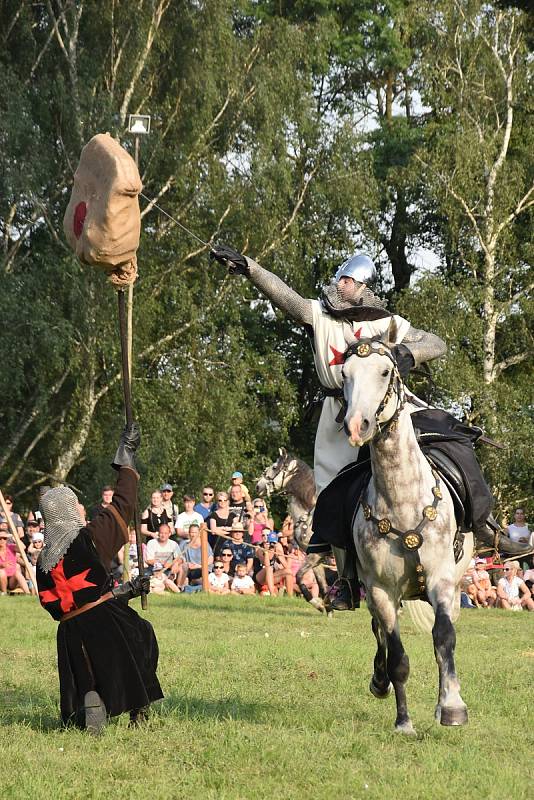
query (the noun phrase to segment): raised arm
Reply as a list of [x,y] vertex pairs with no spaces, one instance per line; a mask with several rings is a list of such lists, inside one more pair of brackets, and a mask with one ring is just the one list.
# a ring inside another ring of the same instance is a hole
[[414,359],[416,367],[423,363],[445,355],[447,351],[447,347],[445,343],[441,338],[434,334],[423,331],[410,326],[401,343],[408,348]]
[[276,275],[263,268],[252,259],[241,254],[223,245],[216,245],[211,252],[212,257],[219,261],[229,268],[230,274],[244,274],[256,288],[277,307],[297,322],[304,325],[312,325],[312,305],[310,300],[303,298]]

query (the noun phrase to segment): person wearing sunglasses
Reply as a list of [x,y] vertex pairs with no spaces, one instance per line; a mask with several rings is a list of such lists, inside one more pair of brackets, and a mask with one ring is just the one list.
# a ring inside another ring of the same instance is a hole
[[[23,540],[24,536],[24,528],[23,521],[18,513],[14,512],[13,507],[13,499],[11,495],[5,495],[4,500],[7,508],[10,514],[12,520],[17,530],[20,539]],[[1,510],[0,513],[0,522],[6,522],[5,516]]]
[[227,594],[230,592],[229,585],[229,577],[221,560],[216,559],[213,566],[213,571],[209,573],[208,579],[209,585],[209,592],[216,594]]
[[523,609],[530,611],[534,611],[534,602],[529,589],[522,578],[518,576],[520,566],[518,561],[510,561],[505,563],[503,570],[504,576],[499,581],[497,587],[498,607],[510,610],[519,611]]
[[230,533],[232,522],[236,519],[236,515],[230,511],[229,504],[229,497],[226,492],[222,491],[217,493],[216,498],[217,503],[215,510],[211,513],[207,519],[209,534],[209,542],[215,555],[219,555],[222,548],[228,541]]
[[206,486],[202,488],[201,499],[198,503],[196,503],[193,510],[201,515],[205,522],[210,514],[215,510],[216,506],[214,499],[215,494],[214,489],[210,486]]

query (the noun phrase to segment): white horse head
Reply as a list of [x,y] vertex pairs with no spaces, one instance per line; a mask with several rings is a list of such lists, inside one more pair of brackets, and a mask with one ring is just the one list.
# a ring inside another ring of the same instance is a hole
[[279,448],[279,457],[272,465],[265,469],[261,476],[256,484],[256,492],[259,497],[265,496],[269,497],[273,492],[282,490],[293,475],[297,466],[297,461],[289,455],[285,447]]
[[383,338],[363,339],[356,342],[351,341],[347,350],[342,372],[347,409],[344,421],[344,428],[352,446],[361,446],[370,441],[380,432],[381,426],[391,420],[402,402],[404,390],[391,348],[395,345],[397,336],[397,326],[393,318],[388,329]]

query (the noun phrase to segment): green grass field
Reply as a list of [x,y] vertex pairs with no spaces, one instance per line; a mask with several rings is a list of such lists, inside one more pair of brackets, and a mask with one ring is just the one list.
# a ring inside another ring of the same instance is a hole
[[126,716],[112,722],[99,739],[58,726],[58,680],[55,667],[55,624],[31,597],[0,598],[1,732],[3,770],[0,779],[0,798],[199,798],[225,800],[256,798],[314,799],[377,798],[524,798],[531,794],[533,743],[531,706],[534,677],[534,615],[495,611],[463,611],[457,626],[457,666],[471,721],[465,728],[445,728],[434,723],[433,712],[437,691],[437,672],[430,637],[415,632],[407,618],[402,623],[403,639],[412,664],[407,697],[417,737],[403,737],[393,732],[394,698],[379,702],[367,691],[375,648],[367,609],[338,615],[329,622],[299,599],[180,596],[150,597],[148,614],[160,643],[160,678],[166,697],[143,730],[128,730]]

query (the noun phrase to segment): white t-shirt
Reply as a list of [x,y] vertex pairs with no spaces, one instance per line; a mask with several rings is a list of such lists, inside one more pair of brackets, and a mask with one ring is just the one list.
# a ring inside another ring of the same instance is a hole
[[508,526],[508,533],[509,537],[512,541],[517,542],[521,539],[529,540],[530,533],[527,525],[519,526],[513,523]]
[[201,514],[193,511],[189,513],[187,512],[182,512],[177,516],[175,526],[176,529],[183,529],[187,533],[191,524],[194,523],[201,525],[204,521],[204,520]]
[[176,558],[181,555],[180,549],[178,544],[170,539],[165,544],[161,543],[156,539],[151,539],[146,546],[146,558],[149,560],[155,560],[160,562],[163,564]]
[[227,573],[223,572],[217,575],[214,571],[208,574],[208,580],[211,586],[221,589],[227,587],[229,582],[229,577]]
[[245,577],[240,577],[236,576],[233,578],[232,585],[232,589],[247,589],[254,588],[254,580],[248,575],[243,576]]
[[499,581],[499,585],[504,591],[506,595],[509,600],[515,599],[519,597],[519,588],[523,580],[516,576],[510,581],[506,580],[508,579],[502,578]]

